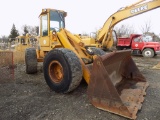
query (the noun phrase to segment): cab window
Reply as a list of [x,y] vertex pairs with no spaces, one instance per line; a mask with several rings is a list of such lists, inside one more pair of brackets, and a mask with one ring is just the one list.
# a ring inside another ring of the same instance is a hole
[[41,22],[42,25],[42,29],[41,27],[42,31],[41,29],[42,33],[42,36],[48,36],[48,28],[47,15],[46,15],[42,16],[41,20],[42,18],[42,24]]
[[134,37],[134,42],[141,42],[141,41],[140,37],[136,37],[135,39]]
[[54,30],[59,31],[60,28],[64,28],[65,26],[64,22],[64,18],[63,13],[56,11],[50,11],[50,30]]

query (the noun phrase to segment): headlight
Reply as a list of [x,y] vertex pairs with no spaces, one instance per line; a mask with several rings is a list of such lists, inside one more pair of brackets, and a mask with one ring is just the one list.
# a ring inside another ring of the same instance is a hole
[[51,33],[54,35],[57,33],[54,31]]

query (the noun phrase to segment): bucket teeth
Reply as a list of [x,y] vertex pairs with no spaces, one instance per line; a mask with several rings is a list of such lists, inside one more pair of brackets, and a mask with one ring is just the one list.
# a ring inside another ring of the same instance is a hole
[[146,89],[149,85],[146,81],[145,77],[139,71],[131,57],[131,52],[129,51],[123,51],[121,52],[115,52],[99,57],[96,58],[93,64],[93,67],[91,73],[91,78],[89,83],[87,92],[89,99],[94,106],[100,109],[114,113],[131,119],[136,119],[136,115],[138,111],[142,107],[142,103],[144,100],[144,95],[146,95]]

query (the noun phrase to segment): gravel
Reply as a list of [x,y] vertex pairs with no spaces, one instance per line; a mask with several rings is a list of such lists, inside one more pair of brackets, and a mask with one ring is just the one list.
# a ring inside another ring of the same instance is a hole
[[[29,75],[25,73],[25,68],[24,64],[17,64],[15,70],[15,80],[0,81],[0,120],[40,120],[105,120],[103,119],[110,120],[126,120],[126,118],[104,111],[98,109],[91,105],[88,100],[86,92],[87,88],[87,84],[83,81],[77,89],[72,92],[68,94],[59,94],[51,91],[45,82],[43,75],[42,68],[42,64],[38,64],[38,73],[36,74]],[[150,69],[160,61],[160,56],[153,58],[145,58],[141,56],[133,56],[133,59],[143,75],[145,76],[150,85],[147,89],[147,94],[144,101],[142,105],[142,109],[137,113],[137,120],[158,120],[160,117],[160,70]]]

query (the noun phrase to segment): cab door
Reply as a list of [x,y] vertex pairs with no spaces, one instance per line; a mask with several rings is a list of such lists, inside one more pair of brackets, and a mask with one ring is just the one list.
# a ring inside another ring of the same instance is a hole
[[131,49],[137,49],[142,50],[144,45],[144,43],[141,37],[142,36],[134,38],[133,38],[131,47],[133,48]]
[[49,12],[48,14],[42,15],[40,21],[41,19],[40,25],[41,23],[40,28],[40,46],[45,47],[49,47],[50,46],[50,42],[49,38],[50,38],[48,29],[49,27],[48,21],[49,19]]

